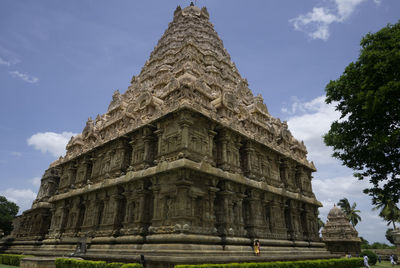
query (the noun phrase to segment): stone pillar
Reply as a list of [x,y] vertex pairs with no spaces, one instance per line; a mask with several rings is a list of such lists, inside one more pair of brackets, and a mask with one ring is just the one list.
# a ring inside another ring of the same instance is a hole
[[159,226],[159,221],[161,221],[162,220],[160,198],[160,190],[161,188],[158,181],[158,178],[154,177],[152,178],[151,179],[152,184],[151,188],[150,188],[153,193],[153,210],[152,225]]
[[162,129],[158,128],[158,129],[154,131],[154,135],[155,133],[157,137],[157,152],[155,158],[159,157],[160,153],[161,155],[162,149],[162,139],[163,133],[164,131]]
[[101,154],[96,155],[94,154],[91,159],[92,161],[92,168],[90,176],[90,178],[93,182],[97,180],[98,176],[101,174],[102,162],[103,154],[99,153]]
[[279,170],[280,174],[280,179],[282,183],[283,183],[285,188],[289,187],[288,186],[288,171],[289,165],[288,167],[287,159],[282,159],[280,162]]
[[151,212],[152,206],[151,208],[150,192],[145,186],[145,182],[141,180],[139,189],[135,192],[136,198],[138,204],[136,210],[138,214],[137,220],[137,224],[139,229],[139,234],[143,235],[147,234],[148,229],[150,220]]
[[125,208],[124,217],[122,221],[122,224],[121,233],[125,235],[130,235],[135,233],[133,229],[135,224],[136,212],[136,203],[135,201],[136,197],[133,191],[132,190],[133,186],[134,185],[130,184],[128,189],[125,190],[123,194],[126,200],[126,204]]
[[293,239],[297,240],[301,240],[303,237],[302,228],[300,224],[300,209],[301,209],[297,201],[292,200],[291,202],[290,209],[291,216],[291,220],[293,231]]
[[[57,216],[56,214],[57,210],[54,204],[50,210],[51,216],[51,222],[49,230],[47,237],[47,238],[51,237],[54,233],[55,230],[60,223],[58,222],[57,221]],[[13,222],[14,229],[18,229],[18,226],[16,227]]]
[[86,201],[86,211],[85,215],[81,229],[81,232],[86,234],[90,233],[93,229],[95,225],[95,221],[96,217],[95,218],[96,206],[96,197],[93,193],[89,195]]
[[182,115],[179,122],[178,123],[181,129],[181,143],[183,151],[185,154],[189,146],[189,141],[190,143],[189,136],[189,127],[194,124],[187,118]]
[[106,200],[102,198],[102,199],[97,198],[95,202],[95,207],[96,209],[95,214],[94,225],[95,229],[98,229],[103,222],[104,209],[105,207],[104,203]]
[[273,197],[273,198],[270,203],[271,209],[271,214],[274,215],[274,220],[273,220],[270,228],[271,230],[271,234],[273,234],[274,238],[281,239],[287,239],[287,228],[285,224],[284,215],[284,204],[280,201],[282,200],[278,200],[278,197]]
[[228,142],[225,138],[219,142],[221,142],[222,153],[221,156],[221,161],[222,167],[225,171],[227,169],[226,165],[227,161],[227,142]]
[[146,127],[143,129],[144,143],[144,154],[143,158],[145,165],[145,167],[148,167],[153,165],[154,156],[154,152],[153,145],[154,141],[153,132],[150,127]]
[[254,152],[254,148],[253,148],[251,143],[249,142],[248,142],[244,145],[243,154],[243,163],[241,163],[241,168],[244,175],[250,178],[254,178],[251,173],[252,169],[252,160],[251,162],[252,155]]
[[113,218],[111,214],[115,212],[113,212],[112,204],[114,200],[113,201],[111,197],[106,194],[103,195],[101,199],[99,197],[97,216],[97,223],[98,223],[96,232],[96,236],[110,236],[112,233],[111,227],[113,220]]
[[104,157],[101,163],[102,163],[101,168],[101,175],[105,177],[106,178],[110,178],[109,171],[110,171],[111,163],[111,158],[114,153],[115,155],[115,150],[108,150],[104,155]]
[[210,183],[208,187],[208,197],[207,202],[208,200],[208,205],[206,209],[206,221],[208,221],[208,225],[212,230],[212,232],[216,223],[215,210],[214,204],[216,196],[217,191],[218,193],[218,188],[216,187],[217,181],[218,183],[217,179],[212,178],[211,180],[210,178]]
[[126,201],[125,197],[121,194],[120,194],[119,190],[116,190],[114,194],[110,196],[110,197],[112,204],[111,203],[112,213],[109,214],[112,215],[112,224],[113,234],[115,235],[119,233],[119,229],[121,228],[124,215],[125,211]]
[[246,232],[244,227],[245,225],[244,221],[243,208],[243,201],[246,196],[245,194],[241,193],[237,193],[236,196],[237,197],[236,202],[236,206],[235,219],[234,218],[236,232],[235,232],[237,236],[245,236]]
[[303,180],[302,182],[303,174],[303,167],[299,165],[297,165],[295,169],[295,181],[296,187],[297,187],[299,192],[302,192],[304,187],[303,186]]
[[[214,138],[217,133],[218,132],[212,131],[214,130],[209,130],[208,133],[208,155],[210,160],[214,159],[213,158],[213,150]],[[213,164],[215,164],[214,162],[213,160]]]
[[248,220],[246,228],[251,238],[258,238],[265,237],[267,232],[267,227],[263,218],[264,213],[263,213],[262,209],[261,192],[255,189],[250,189],[248,192],[248,198],[247,196],[246,201],[248,204],[248,208],[250,211],[250,216]]
[[190,189],[193,184],[194,183],[187,179],[188,175],[189,175],[187,170],[183,170],[182,173],[176,183],[176,189],[177,187],[176,193],[175,216],[179,218],[178,222],[182,224],[188,224],[192,217],[190,209],[190,204],[192,204],[189,194]]
[[68,218],[70,209],[70,205],[66,203],[65,199],[60,207],[61,212],[61,216],[60,221],[61,219],[59,233],[63,233],[67,227],[68,222]]
[[81,198],[81,199],[78,206],[78,210],[77,219],[75,225],[75,233],[78,234],[81,232],[81,228],[84,222],[85,216],[87,209],[87,203],[85,199]]
[[271,238],[272,226],[272,225],[274,221],[272,218],[272,214],[271,201],[267,199],[267,194],[264,195],[263,206],[264,210],[263,212],[264,220],[266,228],[266,237]]
[[125,196],[126,200],[125,216],[123,220],[124,228],[130,226],[134,221],[134,215],[136,214],[134,210],[133,212],[135,205],[135,198],[134,194],[129,185],[129,189],[125,190],[123,194]]
[[68,183],[67,187],[74,187],[75,180],[76,176],[77,167],[74,161],[68,168],[67,170],[68,178]]
[[217,203],[218,207],[216,209],[217,223],[218,231],[219,235],[224,236],[235,235],[232,227],[233,223],[232,202],[232,198],[234,193],[231,190],[230,183],[226,181],[222,184],[222,189],[217,194]]

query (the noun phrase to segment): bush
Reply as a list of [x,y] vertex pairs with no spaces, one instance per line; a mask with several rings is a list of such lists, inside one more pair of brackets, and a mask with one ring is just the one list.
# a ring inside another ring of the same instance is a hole
[[81,260],[69,258],[57,258],[55,262],[55,267],[58,268],[67,268],[71,267],[82,268],[143,268],[141,264],[135,263],[130,264],[118,263],[108,263],[108,264],[104,261],[95,261]]
[[106,268],[106,262],[102,261],[92,261],[82,260],[67,258],[57,258],[55,262],[55,267],[58,268],[67,268],[71,267],[82,268]]
[[348,259],[339,259],[317,260],[299,261],[277,262],[253,263],[240,263],[218,264],[213,264],[191,265],[177,265],[173,268],[357,268],[363,266],[363,258],[350,258]]
[[143,268],[143,266],[141,264],[137,263],[132,263],[128,264],[125,264],[120,267],[122,268]]
[[10,254],[0,254],[0,264],[2,264],[14,266],[20,266],[20,262],[22,258],[28,257],[28,255],[24,255]]
[[361,252],[360,257],[368,256],[368,263],[371,265],[375,265],[377,261],[377,256],[373,251],[367,250],[365,250]]
[[108,263],[106,267],[107,268],[120,268],[125,264],[123,263]]

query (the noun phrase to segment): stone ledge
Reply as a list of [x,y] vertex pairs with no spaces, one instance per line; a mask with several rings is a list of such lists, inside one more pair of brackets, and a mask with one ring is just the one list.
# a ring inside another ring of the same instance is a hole
[[267,184],[268,183],[254,181],[240,174],[236,174],[225,171],[219,168],[214,167],[207,163],[203,162],[198,163],[184,158],[169,162],[161,162],[156,166],[148,168],[144,170],[136,171],[130,171],[125,175],[112,179],[107,179],[101,182],[95,184],[87,185],[81,188],[71,190],[67,193],[58,194],[50,198],[49,201],[52,202],[58,201],[63,199],[114,186],[126,183],[147,177],[181,168],[186,168],[212,175],[241,184],[260,189],[279,195],[311,204],[313,205],[322,206],[320,202],[314,198],[307,197],[299,193],[293,193],[282,188],[278,188]]

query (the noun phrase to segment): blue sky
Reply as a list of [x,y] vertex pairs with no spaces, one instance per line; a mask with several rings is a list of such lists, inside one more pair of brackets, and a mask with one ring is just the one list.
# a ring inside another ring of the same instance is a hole
[[[65,144],[73,133],[81,132],[88,117],[106,112],[114,90],[125,91],[133,75],[137,75],[170,21],[177,5],[187,6],[191,1],[132,1],[60,1],[56,0],[38,1],[25,1],[1,0],[0,5],[0,193],[19,204],[22,210],[29,208],[37,192],[41,176],[50,163],[64,153]],[[360,192],[368,184],[352,179],[352,171],[341,166],[338,161],[330,157],[331,150],[323,145],[321,137],[329,128],[330,123],[339,117],[332,106],[324,105],[324,88],[329,81],[338,78],[348,64],[356,59],[360,50],[359,43],[362,36],[369,32],[374,32],[390,23],[396,23],[400,18],[400,0],[295,0],[266,1],[198,0],[196,5],[208,7],[210,18],[242,76],[248,79],[250,89],[256,94],[261,93],[271,115],[287,121],[294,136],[305,141],[309,152],[309,159],[313,160],[318,170],[314,175],[313,186],[318,199],[325,205],[320,212],[324,218],[330,208],[343,197],[357,203],[363,220],[357,227],[360,235],[371,241],[387,242],[384,236],[386,226],[373,211],[369,197]]]

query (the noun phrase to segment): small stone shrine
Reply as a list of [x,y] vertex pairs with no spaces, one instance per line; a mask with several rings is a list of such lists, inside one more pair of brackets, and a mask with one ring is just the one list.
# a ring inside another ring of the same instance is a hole
[[[14,231],[7,241],[8,252],[53,256],[72,254],[85,258],[130,261],[138,261],[143,254],[147,264],[153,267],[170,266],[177,263],[193,263],[325,258],[332,257],[320,240],[318,232],[318,209],[321,205],[313,194],[311,182],[315,166],[306,159],[307,151],[303,143],[293,138],[286,123],[271,116],[261,96],[253,96],[246,79],[242,78],[209,20],[207,8],[198,8],[192,4],[182,10],[178,5],[171,22],[138,76],[134,76],[125,93],[115,91],[106,113],[88,120],[82,132],[69,140],[66,155],[55,161],[43,175],[39,192],[31,208],[16,219]],[[261,242],[261,256],[254,256],[251,246],[254,238]]]
[[400,229],[398,228],[396,228],[396,229],[392,231],[392,235],[394,240],[394,242],[396,246],[397,253],[396,253],[399,258],[400,256]]
[[328,215],[328,219],[326,224],[321,232],[322,234],[322,238],[327,247],[327,249],[333,253],[343,254],[341,255],[350,254],[354,256],[360,253],[361,249],[361,240],[358,236],[358,233],[355,229],[351,224],[344,213],[340,208],[335,205],[330,211]]

